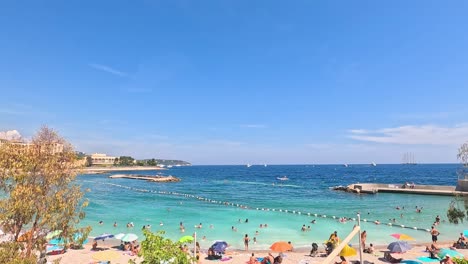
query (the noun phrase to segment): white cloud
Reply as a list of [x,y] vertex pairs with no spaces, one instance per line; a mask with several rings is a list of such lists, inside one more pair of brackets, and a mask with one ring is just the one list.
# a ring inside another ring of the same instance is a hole
[[414,145],[420,144],[423,145],[458,145],[468,140],[468,123],[460,124],[450,127],[445,127],[434,125],[424,125],[418,126],[414,125],[410,125],[391,128],[386,128],[374,130],[366,130],[362,129],[354,130],[350,130],[348,137],[356,140],[379,143]]
[[124,77],[128,75],[128,74],[105,65],[97,64],[91,63],[93,64],[89,64],[89,66],[95,69],[109,73],[115,75],[122,77]]
[[22,138],[21,134],[16,130],[11,130],[7,131],[0,131],[0,139],[13,140],[21,140]]

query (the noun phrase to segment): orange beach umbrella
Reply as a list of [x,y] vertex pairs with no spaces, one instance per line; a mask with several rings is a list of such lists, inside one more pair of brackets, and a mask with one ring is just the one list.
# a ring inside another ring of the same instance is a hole
[[271,250],[277,252],[282,252],[290,250],[292,250],[292,245],[287,242],[283,241],[279,241],[274,243],[270,246],[270,248]]

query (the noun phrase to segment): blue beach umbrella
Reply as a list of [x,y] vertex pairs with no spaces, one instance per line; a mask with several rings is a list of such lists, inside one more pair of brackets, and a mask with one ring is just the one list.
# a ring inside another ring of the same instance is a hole
[[218,241],[214,243],[211,247],[215,252],[224,253],[225,250],[228,246],[227,242],[223,241]]
[[105,239],[114,237],[114,235],[110,234],[105,234],[107,233],[103,234],[102,234],[94,238],[94,240],[102,240],[104,241]]
[[464,236],[468,236],[468,230],[464,230],[463,232]]
[[457,251],[446,248],[442,248],[439,252],[438,254],[439,258],[443,259],[446,255],[448,255],[453,258],[459,258],[463,259],[464,257],[464,255]]
[[387,248],[388,249],[393,253],[400,253],[408,251],[412,247],[405,241],[396,241],[391,243],[390,243]]

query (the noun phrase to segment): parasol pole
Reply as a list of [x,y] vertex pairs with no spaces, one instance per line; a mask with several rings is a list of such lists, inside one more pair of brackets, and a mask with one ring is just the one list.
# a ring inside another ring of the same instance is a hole
[[363,251],[362,247],[361,236],[360,219],[360,215],[358,212],[357,217],[359,230],[358,234],[359,242],[359,252],[360,264],[363,264],[362,251]]
[[197,252],[196,241],[196,236],[197,238],[196,233],[195,231],[194,234],[194,259],[196,260]]

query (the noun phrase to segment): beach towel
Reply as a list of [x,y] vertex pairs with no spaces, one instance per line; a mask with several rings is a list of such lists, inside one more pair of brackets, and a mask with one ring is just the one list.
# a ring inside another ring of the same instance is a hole
[[219,260],[223,261],[228,261],[232,259],[232,257],[226,257]]
[[428,263],[430,262],[439,263],[439,259],[436,259],[425,256],[421,256],[423,257],[419,257],[417,258],[419,261]]

